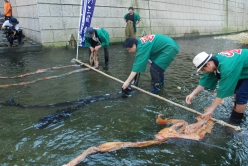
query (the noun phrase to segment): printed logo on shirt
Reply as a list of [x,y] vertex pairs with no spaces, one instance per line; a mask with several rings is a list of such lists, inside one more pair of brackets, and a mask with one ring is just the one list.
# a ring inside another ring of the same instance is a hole
[[220,54],[227,57],[231,57],[234,56],[235,52],[237,54],[241,54],[242,53],[242,49],[236,49],[232,50],[228,50],[218,53]]
[[143,44],[147,42],[148,41],[152,42],[155,37],[155,35],[148,35],[146,36],[145,36],[141,38],[140,39],[142,43]]
[[94,27],[92,28],[94,29],[102,29],[98,26]]

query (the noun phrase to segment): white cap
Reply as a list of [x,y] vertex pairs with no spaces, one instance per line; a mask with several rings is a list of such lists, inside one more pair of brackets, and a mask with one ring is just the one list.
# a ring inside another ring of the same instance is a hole
[[201,71],[201,69],[209,60],[212,56],[212,54],[210,54],[210,55],[205,52],[202,52],[198,54],[194,57],[193,62],[193,63],[197,69],[197,73],[200,69]]

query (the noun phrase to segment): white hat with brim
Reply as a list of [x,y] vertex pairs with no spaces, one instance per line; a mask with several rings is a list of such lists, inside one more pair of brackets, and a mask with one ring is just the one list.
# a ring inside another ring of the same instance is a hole
[[202,67],[209,61],[212,56],[212,54],[210,54],[210,55],[205,52],[202,52],[198,54],[194,57],[193,62],[193,63],[197,69],[197,73],[200,69],[201,70]]

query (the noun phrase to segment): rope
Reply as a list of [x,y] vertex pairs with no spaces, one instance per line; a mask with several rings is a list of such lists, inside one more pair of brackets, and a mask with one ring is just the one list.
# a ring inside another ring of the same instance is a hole
[[225,121],[219,120],[218,119],[218,123],[223,126],[225,125],[224,122]]
[[[133,85],[131,85],[131,87],[142,92],[154,97],[155,97],[167,102],[184,109],[196,114],[201,115],[203,114],[199,112],[190,108],[184,106],[169,100],[165,98],[155,94],[151,93],[140,88]],[[91,69],[105,76],[123,84],[124,83],[123,81],[109,75],[105,73],[94,68],[87,64],[75,59],[72,60]],[[218,120],[214,118],[212,118],[210,119],[224,126],[227,126],[234,129],[238,131],[242,129],[238,126],[235,126],[227,123],[223,121],[221,122]]]
[[6,88],[12,86],[18,86],[25,85],[37,82],[38,81],[46,80],[51,79],[52,79],[68,75],[82,71],[87,70],[89,69],[82,68],[84,69],[79,69],[66,73],[59,75],[46,77],[35,79],[37,80],[33,80],[29,82],[23,82],[11,84],[8,84],[0,85],[0,88]]
[[17,76],[8,77],[4,77],[0,76],[0,79],[9,79],[18,78],[22,78],[26,76],[36,74],[41,73],[54,69],[69,68],[67,67],[80,66],[78,65],[69,65],[65,66],[54,67],[43,69],[38,69],[37,71],[33,72],[31,72]]

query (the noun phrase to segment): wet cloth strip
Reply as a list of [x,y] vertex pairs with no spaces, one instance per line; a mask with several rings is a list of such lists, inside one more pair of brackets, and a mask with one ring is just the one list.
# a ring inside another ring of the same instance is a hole
[[0,85],[0,88],[5,88],[13,86],[17,86],[26,85],[37,82],[38,81],[46,80],[51,79],[57,78],[68,75],[79,72],[89,70],[88,68],[82,68],[84,69],[79,69],[66,73],[60,75],[45,77],[41,78],[28,82],[23,82],[11,84]]
[[18,76],[6,77],[0,76],[0,79],[9,79],[18,78],[22,78],[26,76],[37,74],[49,71],[50,70],[60,69],[64,68],[75,67],[79,67],[80,65],[73,64],[75,65],[60,66],[54,67],[43,69],[38,69],[38,70],[34,72],[30,72],[25,74],[19,75]]
[[170,123],[174,124],[170,127],[168,127],[163,129],[154,136],[154,140],[145,141],[139,142],[107,142],[98,146],[93,146],[87,149],[80,155],[76,158],[72,160],[68,163],[62,166],[74,166],[79,164],[80,163],[89,155],[100,152],[109,152],[114,151],[125,148],[136,147],[143,147],[160,144],[170,139],[174,139],[178,138],[182,139],[197,140],[197,141],[203,139],[206,133],[211,133],[214,123],[209,117],[206,119],[202,119],[199,117],[197,117],[197,122],[189,125],[188,123],[183,120],[173,119],[163,120],[159,115],[156,121],[159,124],[166,124]]

